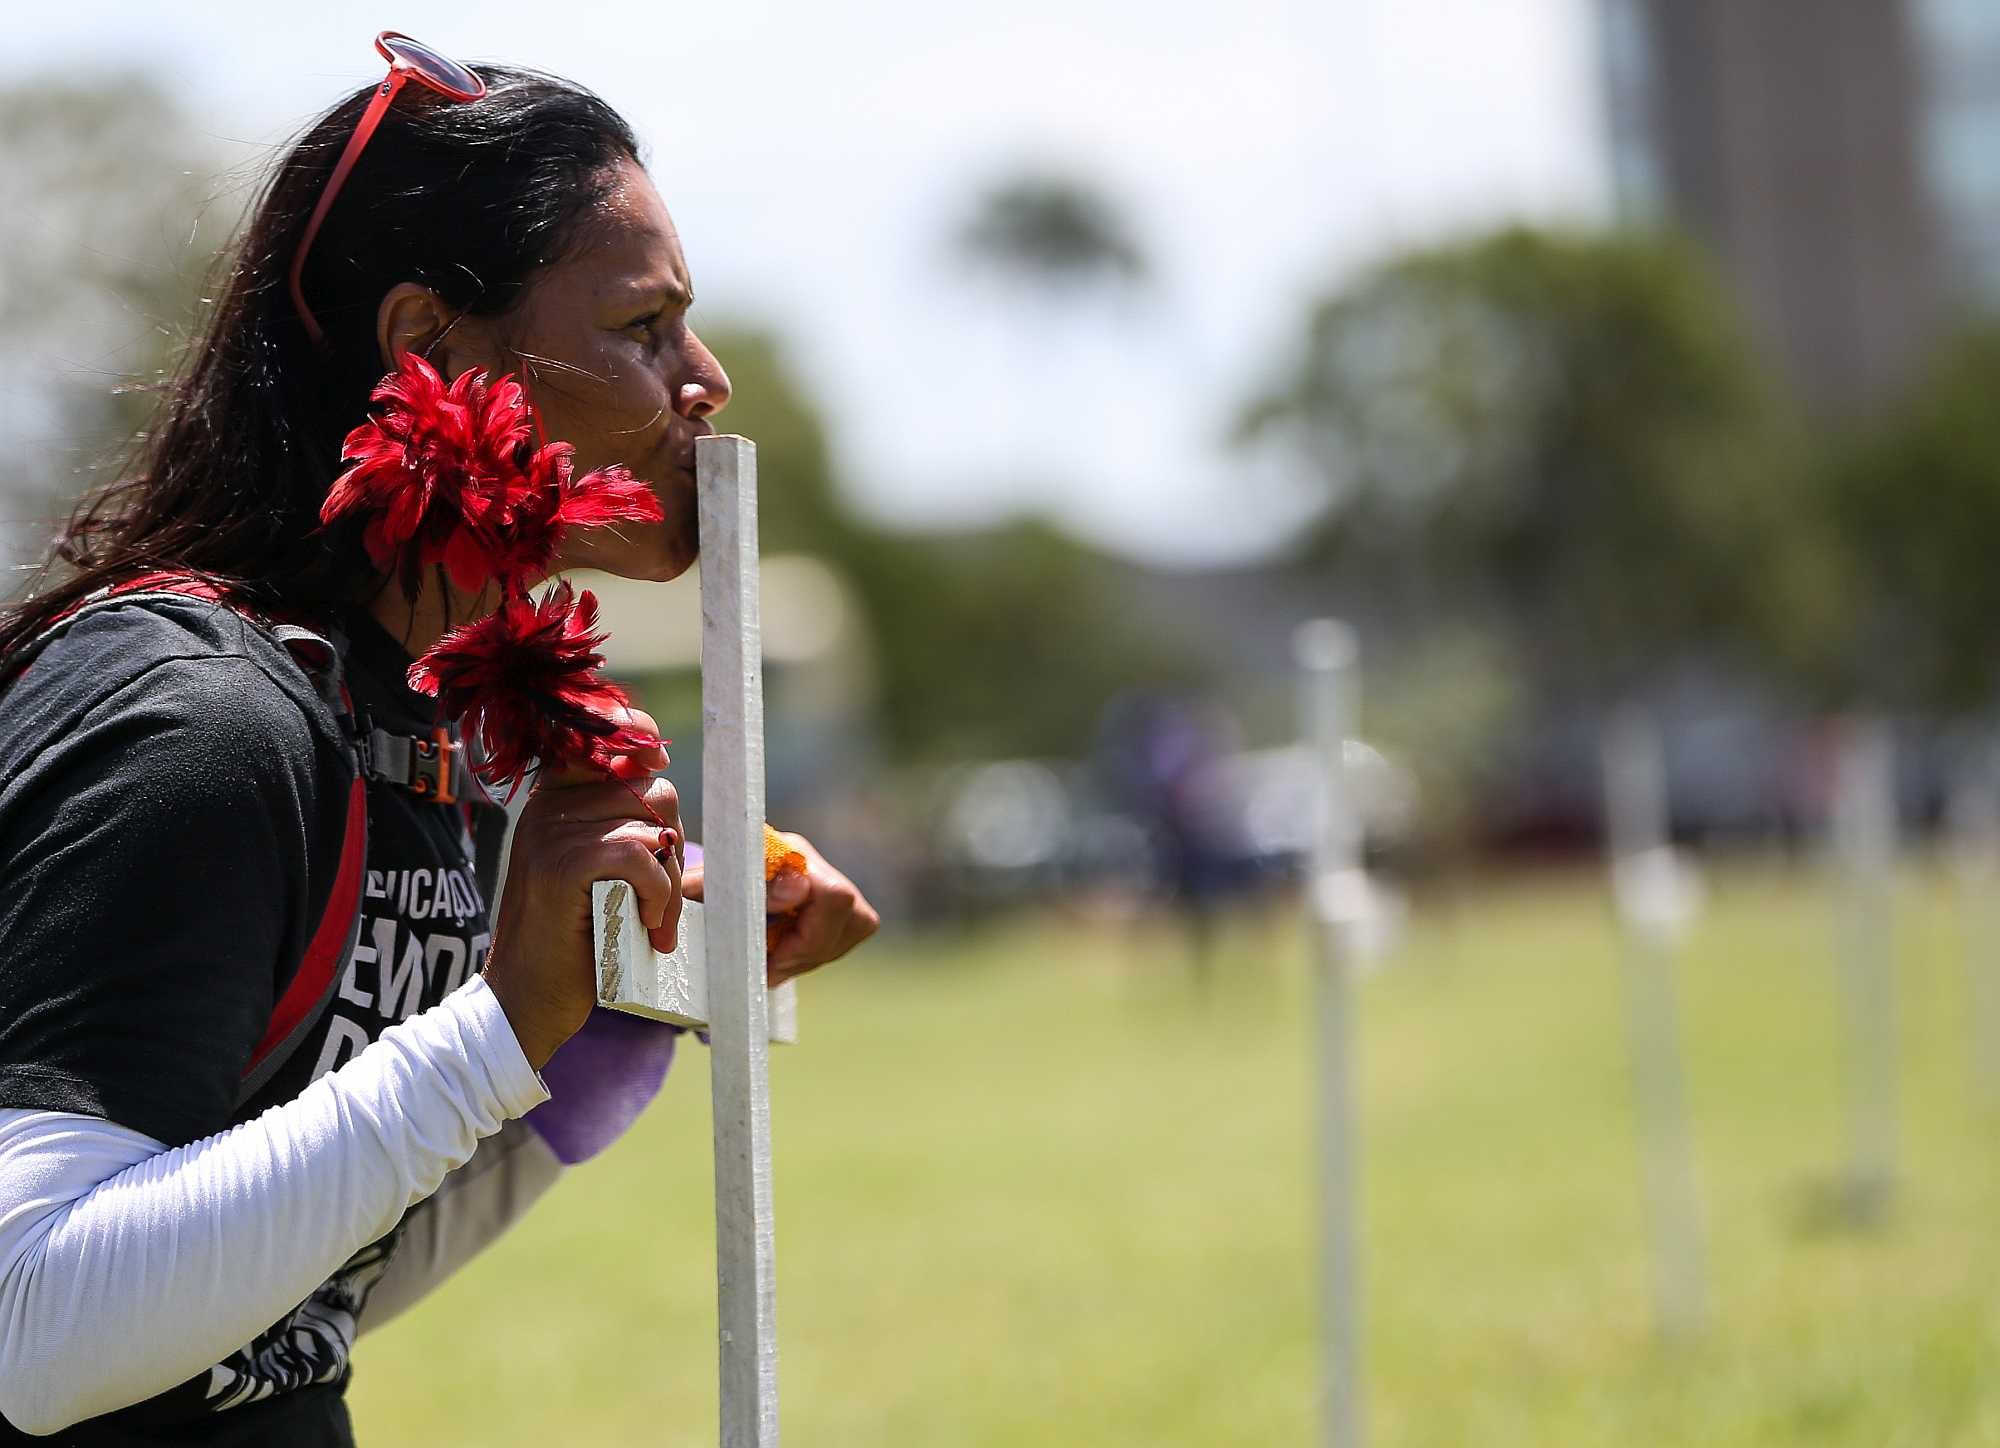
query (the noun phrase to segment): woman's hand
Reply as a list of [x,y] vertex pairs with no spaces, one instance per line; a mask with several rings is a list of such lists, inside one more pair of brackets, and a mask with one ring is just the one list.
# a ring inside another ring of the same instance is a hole
[[[833,868],[803,836],[786,833],[783,838],[808,861],[805,873],[783,872],[767,886],[767,914],[777,918],[778,931],[768,954],[767,983],[773,987],[841,957],[878,930],[881,917],[849,879]],[[703,899],[704,866],[698,864],[687,867],[682,885],[686,899],[699,901]]]
[[[590,768],[540,776],[516,826],[493,944],[483,974],[507,1016],[531,1065],[539,1071],[559,1046],[587,1020],[597,1001],[590,888],[596,880],[625,880],[633,886],[641,918],[658,950],[674,948],[682,900],[682,845],[677,791],[664,779],[650,777],[669,762],[662,748],[622,760],[617,780]],[[631,710],[631,722],[658,734],[651,717]]]

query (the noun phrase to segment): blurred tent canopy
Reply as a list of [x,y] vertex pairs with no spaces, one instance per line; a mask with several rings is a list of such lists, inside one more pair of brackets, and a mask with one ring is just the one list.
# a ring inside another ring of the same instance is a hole
[[[825,563],[807,554],[764,552],[760,572],[760,613],[764,658],[779,666],[811,665],[834,659],[843,660],[861,682],[866,669],[858,615],[851,587]],[[699,665],[702,628],[698,602],[700,564],[683,578],[665,586],[681,595],[675,604],[662,607],[661,585],[592,571],[571,575],[578,586],[588,588],[600,601],[603,624],[610,634],[601,650],[610,668],[621,675],[696,669]]]

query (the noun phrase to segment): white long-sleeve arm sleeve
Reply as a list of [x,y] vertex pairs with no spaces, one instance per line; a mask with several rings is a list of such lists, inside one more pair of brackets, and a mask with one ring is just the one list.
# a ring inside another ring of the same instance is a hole
[[436,1192],[409,1212],[392,1258],[370,1292],[359,1324],[362,1335],[375,1330],[410,1308],[504,1234],[559,1178],[566,1168],[533,1128],[520,1121],[510,1121],[494,1136],[483,1141],[470,1161],[447,1176]]
[[225,1133],[169,1151],[147,1136],[88,1117],[43,1111],[0,1111],[0,1415],[25,1432],[45,1434],[153,1396],[225,1358],[300,1303],[357,1250],[385,1234],[488,1137],[547,1097],[490,990],[477,978],[440,1005],[396,1026],[299,1097]]

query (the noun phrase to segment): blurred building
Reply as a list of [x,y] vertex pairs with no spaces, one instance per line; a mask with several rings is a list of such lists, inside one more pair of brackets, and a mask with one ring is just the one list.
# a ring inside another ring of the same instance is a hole
[[1906,383],[1940,331],[1968,307],[2000,304],[2000,4],[1993,0],[1601,0],[1613,170],[1621,211],[1628,220],[1677,222],[1713,250],[1735,285],[1758,331],[1808,403],[1825,416],[1861,411]]
[[1920,0],[1917,10],[1923,22],[1924,50],[1929,81],[1923,136],[1925,165],[1940,212],[1946,274],[1964,291],[2000,306],[2000,8],[1990,0]]

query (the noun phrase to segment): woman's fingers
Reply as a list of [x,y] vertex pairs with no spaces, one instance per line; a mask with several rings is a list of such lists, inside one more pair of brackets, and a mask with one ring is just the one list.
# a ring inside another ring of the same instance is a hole
[[683,839],[680,827],[677,792],[669,781],[654,778],[644,784],[606,783],[556,787],[533,802],[535,829],[565,853],[572,873],[587,894],[589,885],[599,880],[622,879],[633,885],[642,920],[658,948],[672,950],[680,916]]
[[[794,834],[786,837],[807,859],[804,902],[782,917],[769,953],[768,972],[769,984],[776,985],[838,959],[875,933],[880,924],[879,914],[849,879],[829,864],[808,841]],[[782,877],[772,883],[772,891],[785,882]]]
[[[588,1017],[596,1002],[596,974],[591,957],[591,888],[597,881],[622,880],[632,887],[638,913],[656,948],[671,949],[679,936],[683,842],[677,791],[667,779],[646,777],[652,767],[665,764],[665,752],[653,748],[630,755],[617,779],[591,767],[541,775],[517,825],[491,951],[484,972],[530,1061],[538,1069]],[[632,723],[650,729],[653,721],[633,710]]]
[[537,819],[559,823],[594,823],[638,818],[669,828],[679,829],[679,804],[676,786],[664,778],[628,781],[606,780],[600,772],[585,781],[539,786],[528,807]]
[[623,724],[644,733],[658,742],[645,749],[617,757],[612,766],[614,774],[623,779],[632,780],[655,774],[668,768],[669,759],[657,722],[648,712],[629,706],[624,706],[621,711]]
[[617,756],[611,761],[610,772],[617,778],[631,780],[642,779],[666,769],[670,762],[666,749],[660,744],[647,749]]
[[677,928],[681,904],[670,850],[661,850],[662,830],[647,824],[633,822],[609,832],[596,841],[570,849],[563,858],[568,884],[588,898],[591,886],[600,881],[623,880],[632,886],[642,922],[650,932],[672,932]]
[[[806,839],[789,833],[785,838],[808,860],[805,872],[784,872],[766,886],[766,907],[775,927],[768,954],[767,979],[774,986],[841,957],[879,930],[880,916],[849,878],[831,866]],[[688,865],[681,878],[682,898],[699,902],[704,898],[704,865]]]
[[682,878],[684,866],[682,841],[676,831],[663,829],[656,832],[654,857],[662,866],[670,884],[670,902],[658,923],[647,922],[653,949],[670,953],[677,945],[682,902],[685,897]]
[[596,1002],[596,974],[592,958],[592,885],[601,880],[623,880],[631,886],[640,916],[649,928],[671,935],[678,927],[678,892],[660,847],[666,831],[648,821],[557,823],[551,814],[538,819],[524,814],[516,832],[485,974],[531,1064],[538,1069],[588,1017]]
[[[635,752],[614,757],[610,765],[610,773],[618,779],[635,780],[658,773],[668,767],[669,757],[663,742]],[[562,771],[545,771],[537,776],[537,786],[564,786],[593,783],[604,779],[605,771],[592,764],[582,764]],[[649,713],[631,706],[620,706],[612,715],[620,724],[643,732],[658,740],[661,735],[657,723]]]

